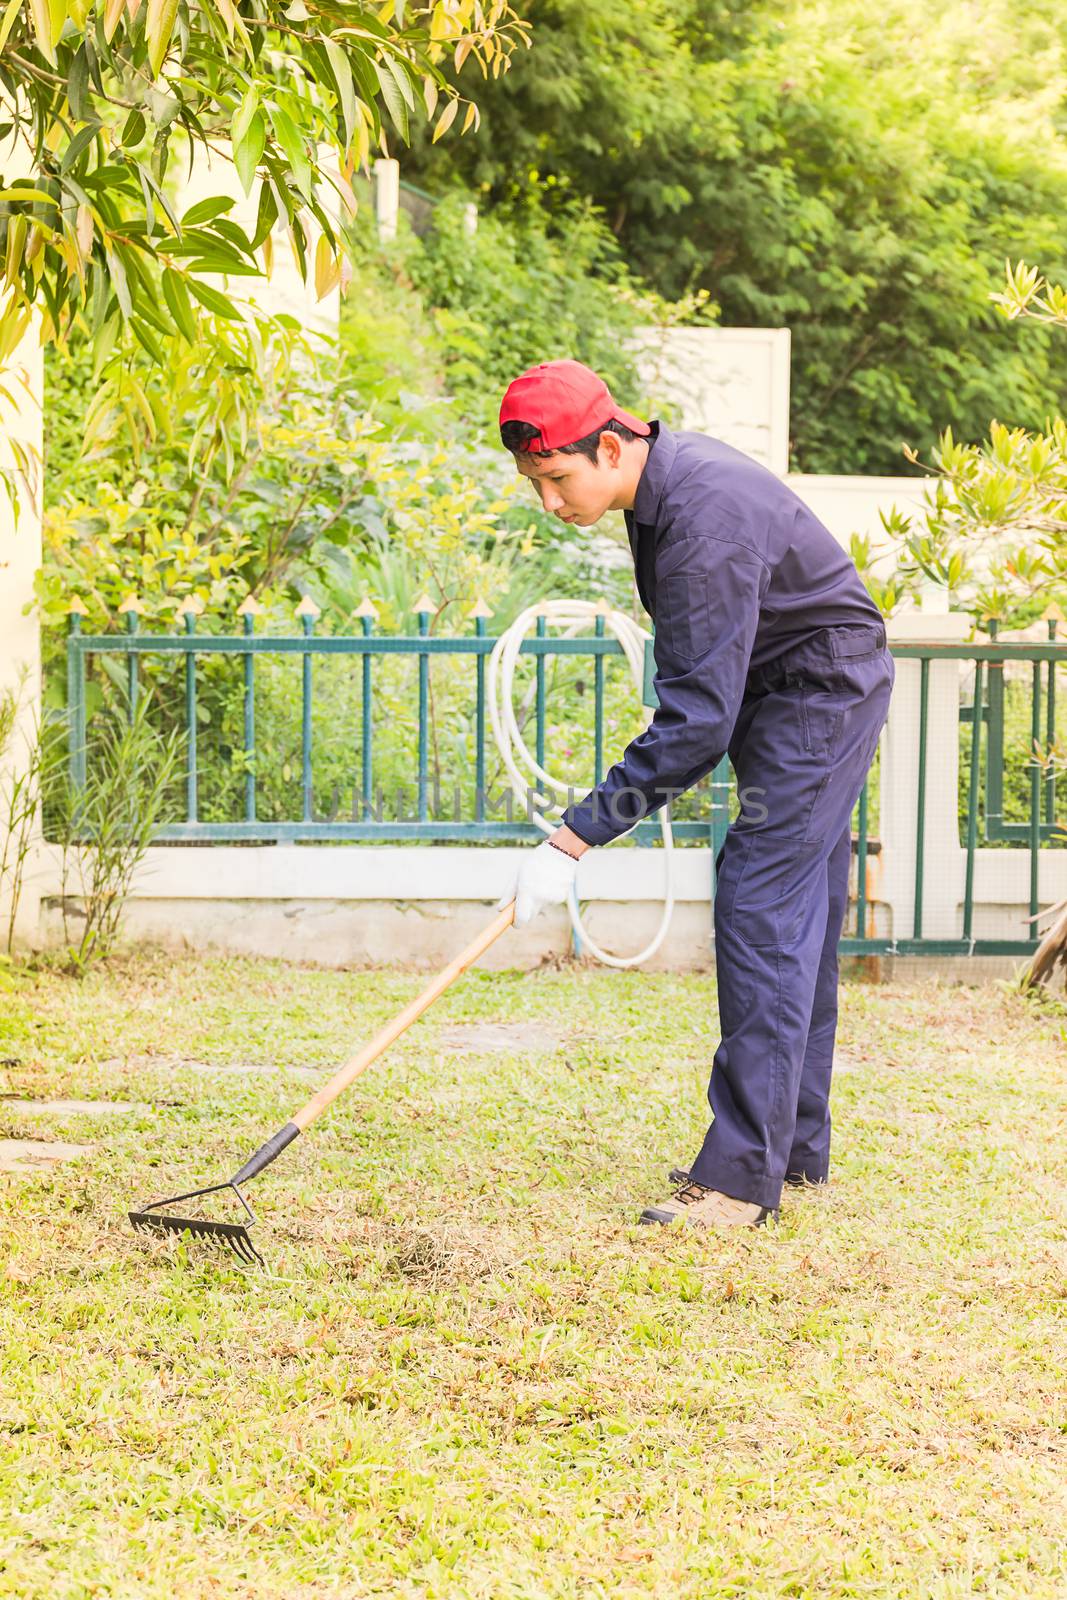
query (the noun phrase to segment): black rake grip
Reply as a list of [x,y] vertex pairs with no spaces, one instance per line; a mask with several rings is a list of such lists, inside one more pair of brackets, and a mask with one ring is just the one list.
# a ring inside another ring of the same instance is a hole
[[300,1130],[296,1124],[290,1121],[260,1147],[233,1177],[229,1183],[236,1186],[255,1177],[271,1164],[284,1149],[299,1136]]

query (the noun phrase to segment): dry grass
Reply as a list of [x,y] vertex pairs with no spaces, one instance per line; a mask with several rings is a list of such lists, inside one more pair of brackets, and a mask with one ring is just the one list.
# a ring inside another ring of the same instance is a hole
[[[834,1182],[825,1193],[789,1194],[779,1227],[724,1240],[634,1229],[634,1208],[664,1192],[667,1166],[690,1157],[703,1130],[705,1073],[717,1037],[711,980],[578,970],[468,975],[255,1188],[270,1274],[248,1275],[225,1259],[133,1236],[123,1220],[127,1205],[228,1172],[309,1093],[309,1083],[405,1002],[421,980],[398,973],[333,974],[260,963],[145,958],[77,984],[45,974],[12,978],[0,1031],[9,1094],[135,1103],[116,1118],[0,1109],[0,1136],[76,1141],[94,1150],[70,1166],[0,1177],[6,1225],[0,1394],[0,1592],[31,1600],[406,1596],[509,1600],[573,1597],[1061,1597],[1066,1591],[1063,1325],[1064,1017],[996,988],[844,986]],[[559,1050],[465,1055],[435,1044],[438,1031],[461,1023],[529,1021],[560,1034]]]

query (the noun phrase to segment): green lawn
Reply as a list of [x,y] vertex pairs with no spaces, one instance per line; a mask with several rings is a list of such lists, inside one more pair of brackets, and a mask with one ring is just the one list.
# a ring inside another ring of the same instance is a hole
[[[712,980],[548,967],[533,974],[468,973],[253,1189],[270,1276],[131,1233],[126,1207],[229,1172],[308,1095],[312,1084],[419,989],[422,978],[397,972],[330,973],[268,963],[149,957],[77,983],[51,975],[16,975],[0,993],[7,1094],[136,1102],[137,1110],[108,1119],[3,1108],[1,1134],[94,1145],[70,1166],[0,1177],[6,1259],[0,1344],[0,1594],[32,1597],[479,1597],[883,1597],[1062,1596],[1067,1592],[1063,1334],[1064,1010],[1033,1008],[1002,987],[844,986],[834,1179],[826,1193],[788,1194],[779,1226],[731,1238],[634,1229],[634,1209],[663,1193],[668,1165],[691,1156],[704,1127],[706,1069],[717,1038]],[[484,1021],[535,1023],[560,1037],[556,1050],[463,1053],[443,1041],[446,1028]]]

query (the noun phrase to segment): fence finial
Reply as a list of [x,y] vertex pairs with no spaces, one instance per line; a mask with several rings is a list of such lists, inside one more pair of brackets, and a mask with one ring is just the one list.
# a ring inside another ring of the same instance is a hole
[[424,593],[420,598],[413,603],[412,610],[417,613],[424,612],[428,613],[432,612],[436,612],[437,607],[433,599]]
[[487,618],[492,616],[493,612],[482,597],[479,597],[467,615],[473,618],[477,618],[482,617]]
[[118,608],[119,615],[134,613],[140,615],[145,615],[145,607],[135,593],[131,591],[126,596]]
[[352,615],[359,618],[366,617],[377,619],[379,614],[377,609],[369,597],[364,597],[359,606],[353,611]]
[[75,595],[71,599],[67,607],[68,614],[84,617],[89,615],[88,608],[80,596]]
[[188,615],[201,616],[205,609],[203,601],[194,595],[188,595],[181,600],[176,609],[176,613],[179,618]]
[[249,594],[237,609],[237,615],[242,617],[247,616],[255,616],[264,614],[264,607],[257,601],[253,595]]
[[1044,610],[1041,615],[1043,620],[1054,620],[1058,622],[1062,622],[1067,621],[1067,617],[1059,604],[1053,601]]
[[316,620],[321,614],[321,610],[310,596],[305,595],[296,609],[295,614],[300,617],[310,617]]

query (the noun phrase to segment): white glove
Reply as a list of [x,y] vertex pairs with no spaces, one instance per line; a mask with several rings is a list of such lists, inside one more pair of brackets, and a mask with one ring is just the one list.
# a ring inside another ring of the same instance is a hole
[[514,898],[516,903],[513,925],[519,927],[526,925],[547,905],[566,903],[577,875],[578,861],[546,839],[525,854],[512,887],[498,902],[496,909],[501,910]]

